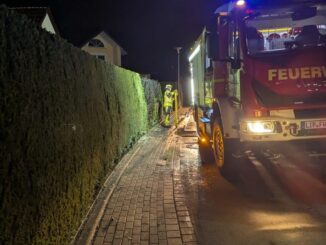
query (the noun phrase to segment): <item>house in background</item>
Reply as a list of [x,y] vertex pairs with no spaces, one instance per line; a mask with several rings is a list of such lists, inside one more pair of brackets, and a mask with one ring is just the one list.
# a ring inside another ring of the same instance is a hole
[[58,28],[55,22],[52,14],[50,8],[46,7],[15,7],[9,9],[16,11],[17,13],[25,15],[34,22],[40,27],[44,29],[53,34],[60,36],[60,33]]
[[125,50],[112,38],[104,31],[103,31],[98,34],[87,41],[82,45],[81,44],[81,49],[100,59],[118,66],[121,66],[121,59],[122,55],[126,55],[127,54]]
[[[126,51],[105,31],[100,31],[97,35],[93,35],[85,41],[85,35],[87,39],[87,34],[85,33],[79,36],[77,34],[77,39],[75,33],[69,34],[68,32],[64,38],[75,46],[78,47],[92,55],[100,59],[118,66],[121,66],[121,60],[123,55],[127,55]],[[61,36],[58,28],[55,22],[52,14],[50,8],[46,7],[14,7],[10,9],[15,11],[20,14],[25,15],[34,22],[40,27],[46,30],[51,33],[56,35]]]

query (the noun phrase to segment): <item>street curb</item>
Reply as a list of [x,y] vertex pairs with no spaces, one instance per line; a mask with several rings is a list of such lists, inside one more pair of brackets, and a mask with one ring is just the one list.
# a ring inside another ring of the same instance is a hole
[[106,207],[109,201],[112,194],[120,180],[123,173],[140,149],[142,141],[147,137],[143,136],[135,145],[130,152],[126,154],[105,181],[99,193],[90,208],[88,214],[81,225],[72,243],[72,244],[79,245],[91,244],[93,238],[98,228]]

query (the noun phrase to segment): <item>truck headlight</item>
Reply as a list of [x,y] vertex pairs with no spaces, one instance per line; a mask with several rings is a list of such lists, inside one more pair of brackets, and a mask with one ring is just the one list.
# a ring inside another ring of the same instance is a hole
[[267,121],[255,121],[253,122],[247,122],[247,131],[249,132],[258,134],[263,133],[273,133],[275,131],[275,127],[273,122]]

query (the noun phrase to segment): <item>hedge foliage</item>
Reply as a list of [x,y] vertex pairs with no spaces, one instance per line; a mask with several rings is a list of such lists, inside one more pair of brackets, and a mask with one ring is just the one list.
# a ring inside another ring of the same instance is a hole
[[1,6],[0,13],[0,163],[0,244],[68,244],[79,226],[93,199],[99,185],[103,182],[104,178],[134,141],[148,129],[147,107],[141,80],[138,74],[112,65],[108,65],[83,52],[57,37],[40,29],[25,17],[21,17]]
[[162,108],[162,93],[160,84],[155,80],[150,79],[143,77],[142,79],[142,83],[144,88],[146,101],[148,106],[148,123],[150,127],[154,125],[159,122]]

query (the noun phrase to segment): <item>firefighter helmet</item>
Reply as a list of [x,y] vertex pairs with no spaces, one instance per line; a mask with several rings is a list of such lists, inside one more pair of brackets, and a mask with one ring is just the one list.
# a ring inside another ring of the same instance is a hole
[[165,88],[167,90],[172,90],[172,85],[171,84],[167,84]]

